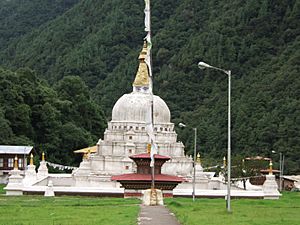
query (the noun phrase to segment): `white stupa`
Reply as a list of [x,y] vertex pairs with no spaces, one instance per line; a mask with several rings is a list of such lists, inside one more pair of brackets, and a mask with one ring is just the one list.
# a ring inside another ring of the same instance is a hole
[[144,153],[147,151],[147,144],[151,142],[146,129],[150,111],[151,99],[153,95],[153,122],[155,141],[158,148],[158,154],[172,157],[162,168],[162,173],[186,177],[191,175],[192,169],[192,159],[184,155],[184,145],[177,141],[177,135],[174,129],[174,123],[170,122],[171,116],[170,111],[166,103],[158,96],[151,94],[149,90],[149,81],[148,68],[145,62],[146,51],[147,51],[145,44],[139,57],[140,63],[133,85],[133,91],[128,94],[124,94],[115,104],[112,111],[112,120],[108,123],[108,127],[104,134],[104,140],[99,140],[97,144],[97,150],[95,154],[91,154],[88,160],[85,160],[84,164],[74,173],[76,184],[81,186],[85,183],[95,179],[109,180],[110,176],[125,173],[135,172],[135,163],[128,157],[132,155]]

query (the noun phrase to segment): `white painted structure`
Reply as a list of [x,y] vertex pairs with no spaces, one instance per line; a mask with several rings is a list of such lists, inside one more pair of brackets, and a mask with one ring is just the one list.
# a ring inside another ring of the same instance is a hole
[[[104,140],[100,139],[97,145],[97,153],[90,156],[89,160],[91,173],[99,175],[112,175],[135,172],[135,163],[128,157],[132,155],[144,153],[147,151],[147,143],[149,143],[149,137],[146,131],[147,104],[150,105],[150,93],[135,92],[123,95],[116,103],[113,109],[112,116],[112,120],[108,123],[108,127],[104,134]],[[154,126],[155,138],[158,148],[158,154],[170,156],[171,160],[164,165],[161,172],[173,175],[187,176],[191,174],[192,166],[192,159],[184,155],[184,146],[181,142],[177,142],[177,135],[174,130],[174,124],[170,122],[170,112],[165,102],[159,96],[154,96]],[[80,173],[80,170],[74,174]]]
[[[98,185],[98,182],[104,181],[106,187],[111,176],[127,173],[134,173],[136,170],[136,164],[128,157],[137,154],[146,153],[147,149],[147,144],[151,142],[147,131],[147,122],[151,116],[153,119],[153,125],[155,140],[158,149],[158,154],[171,157],[171,159],[162,166],[162,173],[186,177],[190,177],[192,170],[192,159],[184,155],[184,145],[177,141],[177,135],[174,129],[174,124],[170,122],[171,116],[170,111],[166,103],[158,96],[151,94],[149,87],[149,76],[147,67],[144,61],[146,49],[145,45],[139,57],[140,63],[133,85],[133,91],[128,94],[124,94],[115,104],[112,111],[112,120],[108,122],[108,126],[104,134],[104,140],[99,140],[97,144],[97,151],[82,162],[78,170],[74,172],[74,177],[76,186]],[[153,97],[153,115],[150,114],[152,101]]]

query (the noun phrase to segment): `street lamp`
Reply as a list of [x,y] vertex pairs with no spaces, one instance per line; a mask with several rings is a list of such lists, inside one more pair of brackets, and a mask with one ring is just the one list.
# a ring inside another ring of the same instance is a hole
[[[192,196],[194,202],[195,200],[195,185],[196,171],[195,167],[196,161],[196,154],[197,138],[197,128],[193,128],[194,132],[194,151],[193,166],[193,189]],[[178,127],[184,127],[182,128],[186,127],[186,125],[182,123],[177,124],[180,126]]]
[[[284,156],[281,151],[280,153],[279,151],[279,168],[280,172],[279,177],[279,190],[281,193],[282,189],[282,180],[283,176],[284,164]],[[276,154],[276,151],[272,150],[272,153],[275,154]]]
[[230,184],[231,176],[231,110],[230,112],[231,106],[231,70],[226,70],[216,67],[210,65],[204,62],[199,62],[197,66],[201,69],[209,68],[220,71],[228,75],[228,142],[227,161],[227,174],[228,178],[227,183],[227,211],[230,212],[231,212],[231,204],[230,206],[231,198],[231,188]]

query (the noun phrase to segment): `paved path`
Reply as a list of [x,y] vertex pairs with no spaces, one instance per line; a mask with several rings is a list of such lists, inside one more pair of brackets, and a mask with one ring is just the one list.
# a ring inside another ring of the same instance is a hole
[[180,225],[180,224],[176,219],[176,218],[173,213],[172,213],[164,206],[147,206],[141,205],[141,210],[138,219],[138,225]]

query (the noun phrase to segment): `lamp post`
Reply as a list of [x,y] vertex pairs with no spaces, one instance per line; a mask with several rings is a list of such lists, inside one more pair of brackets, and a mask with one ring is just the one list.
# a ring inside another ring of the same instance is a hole
[[231,176],[231,110],[231,70],[226,70],[216,67],[210,65],[204,62],[199,62],[198,65],[199,68],[203,70],[203,69],[208,68],[220,71],[228,75],[228,142],[227,161],[227,174],[228,178],[227,183],[227,205],[226,203],[227,211],[230,212],[231,212],[231,188],[230,184]]
[[284,156],[280,151],[280,191],[282,191],[282,182],[283,178],[284,164]]
[[[279,171],[280,169],[279,178],[279,190],[281,193],[282,189],[282,180],[283,176],[284,164],[284,156],[281,151],[280,153],[279,151]],[[276,154],[276,151],[272,150],[272,153],[275,154]]]
[[[194,151],[193,166],[193,187],[192,196],[194,202],[195,200],[195,187],[196,171],[195,167],[196,163],[196,155],[197,139],[197,128],[193,128],[194,132]],[[179,127],[186,127],[186,125],[182,123],[178,123]]]

